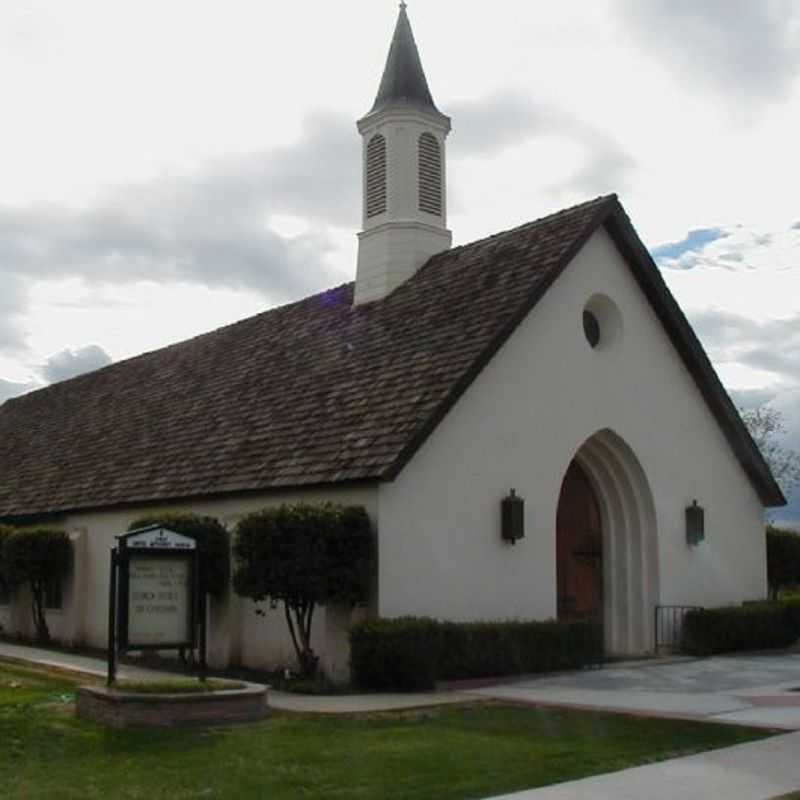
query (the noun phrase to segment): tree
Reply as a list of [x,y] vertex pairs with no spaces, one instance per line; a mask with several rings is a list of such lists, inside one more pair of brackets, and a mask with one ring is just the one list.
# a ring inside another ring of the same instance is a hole
[[282,602],[288,628],[301,671],[305,675],[314,675],[319,661],[311,646],[312,622],[316,606],[331,603],[361,604],[368,598],[374,556],[374,542],[369,519],[363,507],[301,503],[283,505],[249,514],[240,520],[236,528],[234,547],[235,566],[234,587],[237,593],[258,603],[267,600],[274,606]]
[[771,599],[777,600],[782,589],[800,585],[800,535],[792,531],[769,525],[767,529],[767,569],[769,590]]
[[129,531],[155,524],[191,538],[196,541],[202,567],[204,582],[208,593],[214,597],[223,597],[228,590],[230,579],[230,543],[228,531],[215,517],[203,516],[188,512],[178,512],[162,511],[143,516],[133,521],[128,527]]
[[6,576],[12,585],[26,584],[30,587],[32,598],[32,613],[38,641],[45,643],[49,642],[50,636],[45,613],[45,599],[48,585],[62,581],[70,571],[72,562],[72,546],[68,535],[61,530],[45,527],[35,527],[15,530],[12,534],[5,537],[3,543],[3,563]]
[[765,459],[774,477],[785,493],[789,494],[794,487],[800,480],[800,453],[785,447],[780,443],[780,439],[786,432],[783,414],[779,411],[766,405],[757,408],[741,411],[741,416],[751,435]]

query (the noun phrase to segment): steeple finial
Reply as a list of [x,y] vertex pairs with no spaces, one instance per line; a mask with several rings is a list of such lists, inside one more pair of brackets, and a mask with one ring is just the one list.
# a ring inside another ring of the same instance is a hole
[[399,6],[400,10],[398,19],[379,90],[371,113],[393,105],[406,105],[438,112],[429,89],[406,10],[408,5],[403,0]]

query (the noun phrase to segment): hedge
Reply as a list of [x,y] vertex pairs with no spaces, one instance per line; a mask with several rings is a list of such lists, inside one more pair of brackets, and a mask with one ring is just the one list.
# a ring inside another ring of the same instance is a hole
[[781,601],[781,605],[785,608],[789,624],[794,633],[795,638],[800,638],[800,597],[796,597]]
[[787,647],[799,637],[786,604],[765,602],[745,605],[688,611],[684,619],[682,630],[682,649],[690,655],[707,655],[729,652]]
[[458,623],[437,621],[427,618],[403,617],[404,618],[367,620],[354,626],[350,633],[352,679],[360,688],[404,691],[432,689],[437,681],[502,676],[581,667],[602,659],[602,639],[600,626],[586,622],[524,621]]
[[369,690],[419,691],[433,689],[438,676],[440,628],[436,621],[428,618],[402,617],[394,619],[376,619],[364,621],[353,626],[350,633],[352,680],[361,688]]
[[504,622],[442,623],[440,627],[441,633],[440,679],[447,680],[501,676],[577,668],[599,661],[604,651],[600,626],[584,622],[530,621],[508,621]]
[[185,512],[158,512],[135,519],[128,527],[129,531],[156,524],[196,540],[205,571],[205,577],[208,594],[217,597],[225,596],[230,584],[230,541],[228,531],[216,518]]

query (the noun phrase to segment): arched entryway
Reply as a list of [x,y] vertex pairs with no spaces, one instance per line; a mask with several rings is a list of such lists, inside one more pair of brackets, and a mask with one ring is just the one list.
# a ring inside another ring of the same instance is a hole
[[581,446],[567,470],[561,487],[556,522],[558,614],[560,619],[594,619],[603,624],[606,650],[611,653],[632,654],[645,652],[653,649],[653,610],[659,598],[659,580],[656,519],[652,495],[645,473],[631,448],[615,433],[607,429],[594,435]]
[[556,527],[557,577],[557,607],[559,620],[590,620],[603,624],[603,601],[602,526],[600,508],[589,478],[576,460],[570,464],[563,482],[559,499]]

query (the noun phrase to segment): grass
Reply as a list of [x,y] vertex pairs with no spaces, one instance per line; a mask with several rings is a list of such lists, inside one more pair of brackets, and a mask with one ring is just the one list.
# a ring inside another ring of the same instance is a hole
[[576,778],[764,737],[764,730],[594,713],[557,711],[498,704],[487,704],[345,718],[276,714],[265,723],[229,728],[114,731],[77,720],[72,712],[74,682],[62,675],[0,662],[0,794],[8,800],[46,798],[182,800],[190,798],[236,798],[373,800],[468,800]]
[[230,691],[244,688],[244,684],[239,682],[215,679],[208,679],[204,682],[194,679],[171,679],[173,680],[147,681],[119,680],[112,687],[127,692],[145,694],[184,694],[203,693],[213,691]]

